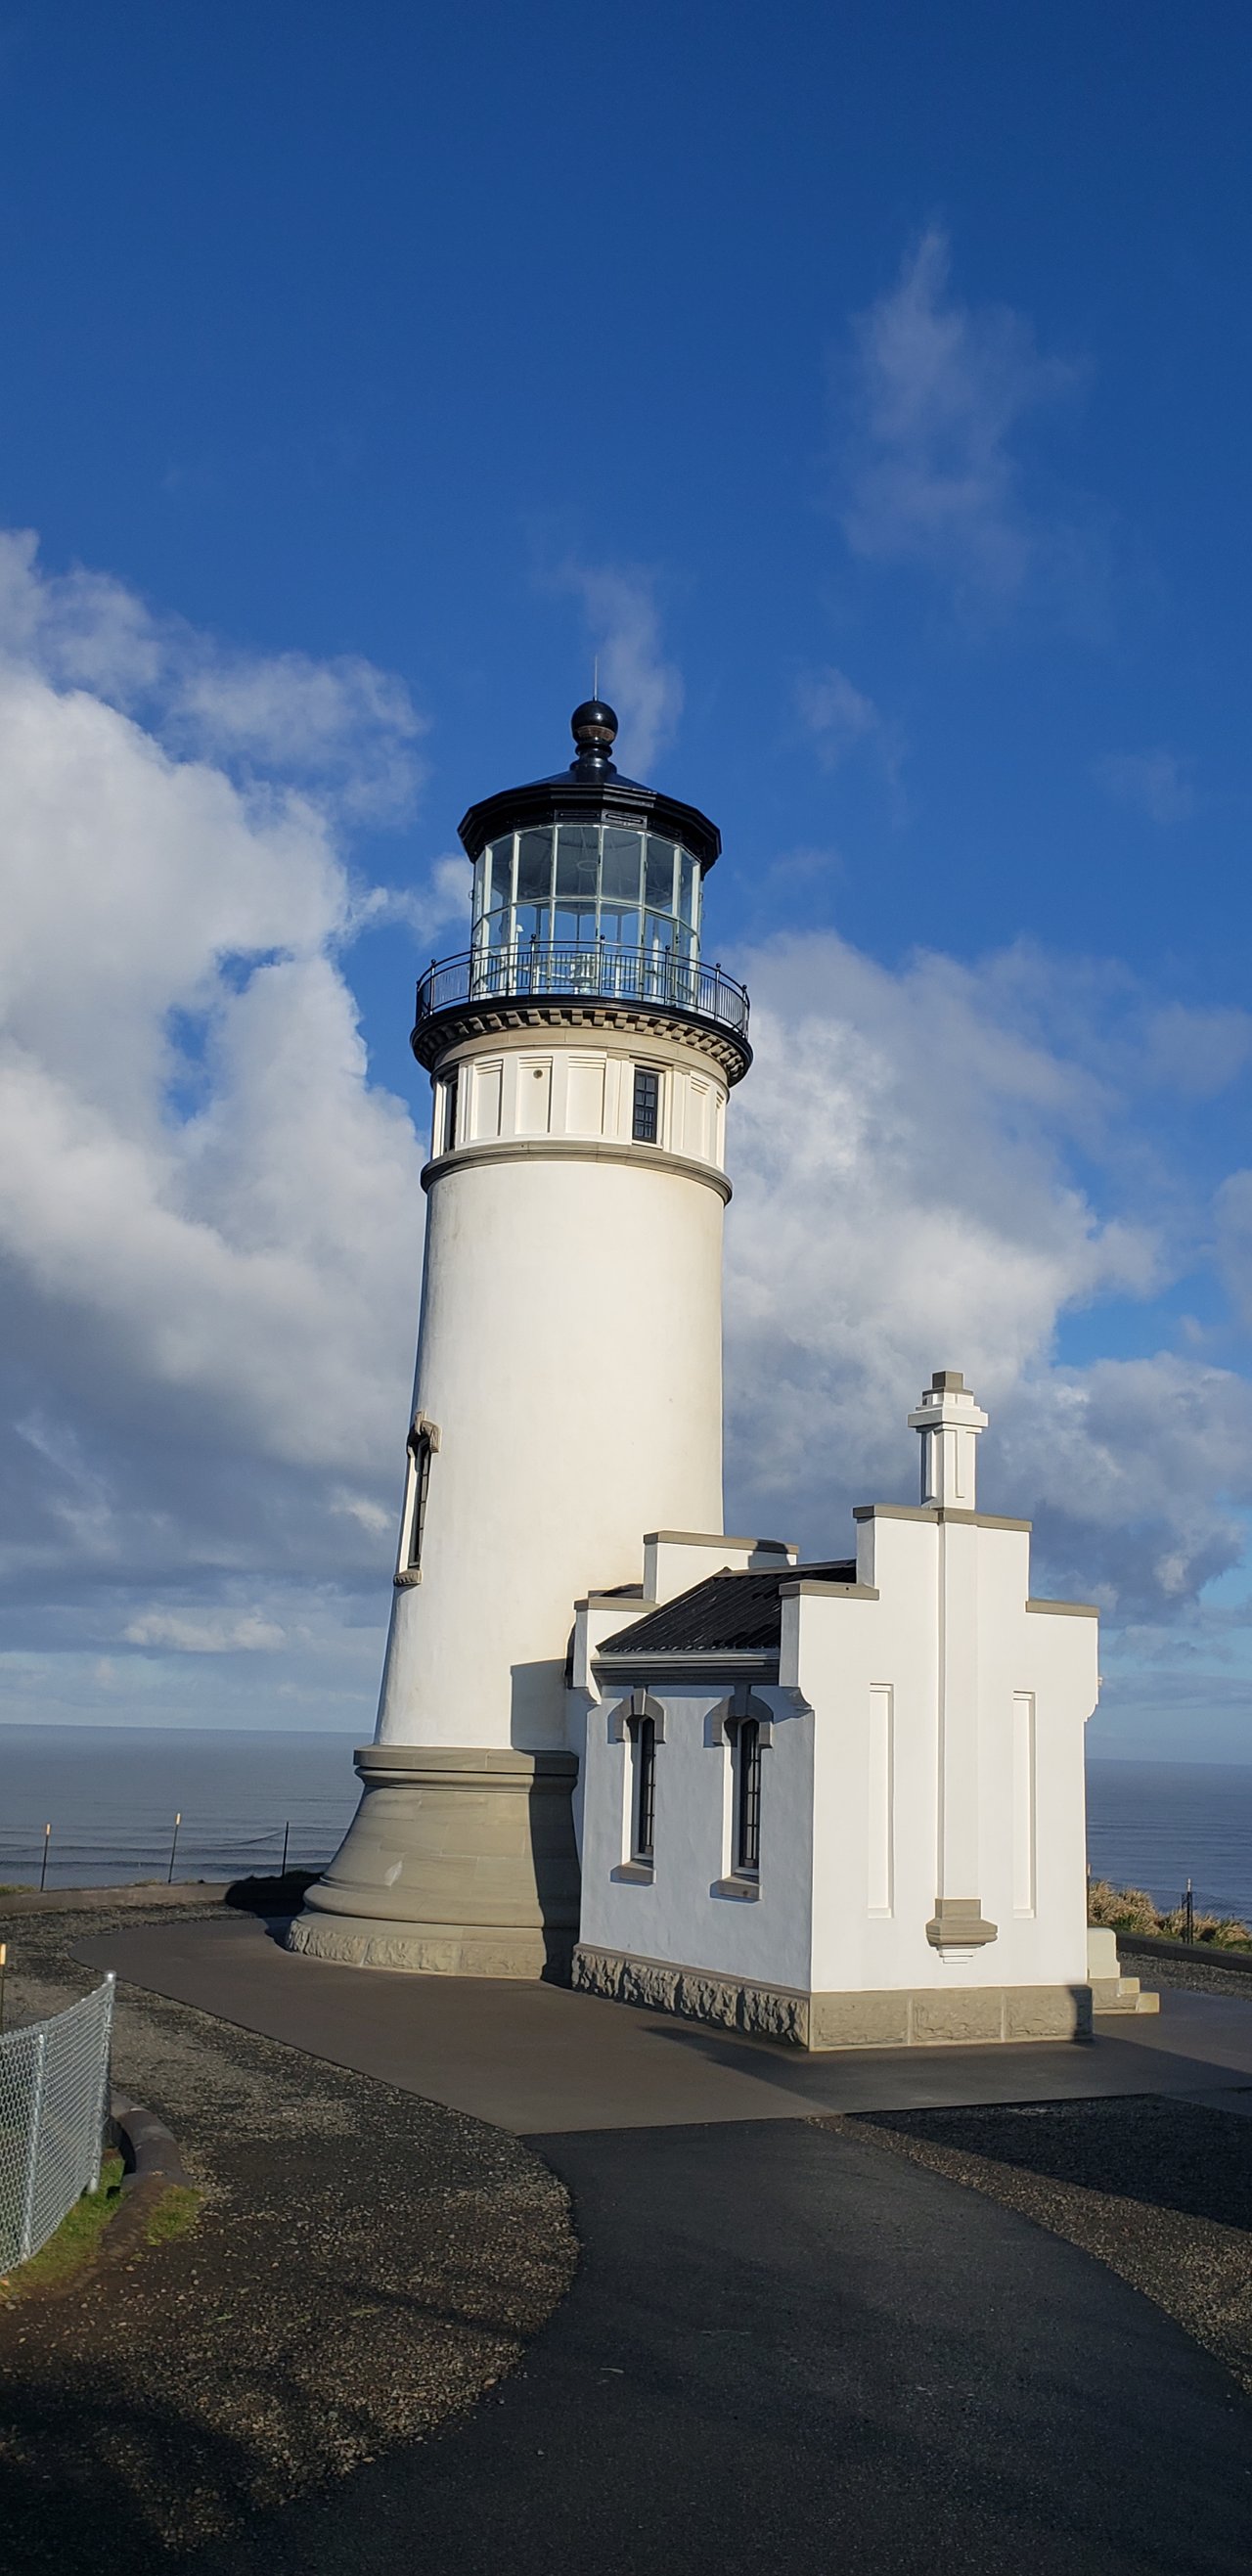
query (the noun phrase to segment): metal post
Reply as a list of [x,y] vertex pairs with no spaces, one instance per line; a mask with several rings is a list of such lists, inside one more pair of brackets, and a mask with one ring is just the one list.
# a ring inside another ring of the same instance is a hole
[[167,1875],[167,1884],[172,1883],[173,1878],[179,1831],[181,1823],[181,1810],[175,1815],[169,1863]]
[[1186,1940],[1190,1943],[1194,1940],[1194,1910],[1192,1881],[1188,1877],[1185,1896],[1185,1902]]
[[51,1824],[47,1823],[44,1829],[44,1839],[39,1886],[42,1893],[45,1888],[48,1863],[50,1837],[52,1829]]
[[289,1819],[284,1826],[282,1858],[280,1869],[280,1876],[285,1877],[287,1869],[288,1850],[290,1827]]
[[3,2034],[5,1987],[7,1964],[7,1943],[0,1942],[0,2034]]
[[20,2226],[19,2261],[28,2259],[32,2250],[47,2046],[47,2029],[40,2028],[35,2045],[34,2071],[29,2120],[27,2161]]
[[111,2034],[116,1981],[114,1972],[108,1970],[105,1975],[105,1994],[100,2035],[100,2081],[94,2135],[95,2144],[92,2177],[88,2188],[94,2192],[100,2188],[105,2123],[110,2106]]

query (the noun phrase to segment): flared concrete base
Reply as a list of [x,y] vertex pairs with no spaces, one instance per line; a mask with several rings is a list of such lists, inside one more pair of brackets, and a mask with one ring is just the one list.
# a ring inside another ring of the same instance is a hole
[[787,2042],[808,2050],[1073,2039],[1091,2034],[1091,1993],[1089,1987],[958,1987],[856,1992],[806,1992],[737,1981],[697,1970],[579,1945],[574,1954],[573,1981],[576,1987],[620,2001]]
[[306,1892],[305,1907],[286,1937],[290,1950],[340,1964],[450,1976],[568,1980],[579,1911],[579,1875],[570,1802],[577,1764],[572,1754],[381,1745],[364,1748],[355,1757],[363,1795],[349,1832],[325,1875]]

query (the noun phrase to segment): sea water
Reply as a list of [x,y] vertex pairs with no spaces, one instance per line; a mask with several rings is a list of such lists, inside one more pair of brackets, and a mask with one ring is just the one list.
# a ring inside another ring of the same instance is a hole
[[1120,1760],[1091,1760],[1088,1764],[1088,1853],[1093,1876],[1145,1889],[1164,1910],[1179,1905],[1190,1877],[1197,1910],[1235,1916],[1252,1924],[1252,1765],[1142,1763]]
[[285,1840],[289,1867],[316,1868],[330,1858],[353,1813],[359,1789],[351,1758],[355,1739],[347,1734],[12,1725],[0,1727],[0,1884],[39,1883],[48,1824],[47,1885],[97,1885],[168,1876],[172,1859],[174,1877],[220,1879],[280,1868]]
[[[285,1837],[289,1866],[317,1868],[333,1853],[354,1811],[358,1790],[352,1764],[353,1737],[339,1734],[0,1725],[0,1883],[38,1883],[48,1823],[48,1885],[90,1885],[166,1876],[172,1856],[175,1878],[215,1878],[279,1869]],[[1088,1846],[1093,1875],[1144,1887],[1162,1907],[1178,1903],[1190,1876],[1198,1907],[1252,1921],[1252,1767],[1095,1760],[1088,1765]]]

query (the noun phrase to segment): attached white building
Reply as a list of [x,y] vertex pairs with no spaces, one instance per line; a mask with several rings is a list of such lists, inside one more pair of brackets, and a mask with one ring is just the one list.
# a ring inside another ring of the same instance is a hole
[[974,1441],[986,1422],[956,1373],[940,1372],[911,1420],[923,1437],[922,1503],[859,1510],[854,1559],[803,1566],[776,1546],[665,1534],[646,1542],[640,1600],[590,1598],[578,1608],[571,1699],[580,1703],[583,1783],[582,1905],[574,1981],[597,1991],[820,2047],[1070,2036],[1088,2024],[1083,1730],[1097,1696],[1095,1611],[1030,1596],[1029,1525],[975,1510]]
[[571,768],[470,808],[460,831],[473,871],[472,947],[421,978],[413,1046],[433,1093],[425,1270],[388,1645],[375,1741],[356,1755],[363,1791],[356,1819],[289,1936],[294,1950],[363,1966],[485,1976],[547,1976],[814,2046],[1065,2035],[1086,2026],[1087,1988],[1082,1727],[1096,1699],[1095,1613],[1030,1598],[1029,1525],[976,1512],[974,1451],[985,1419],[955,1373],[940,1373],[910,1420],[922,1436],[922,1503],[858,1513],[856,1558],[803,1567],[782,1543],[721,1536],[721,1261],[727,1095],[750,1066],[747,994],[700,958],[702,888],[721,841],[707,816],[617,774],[613,712],[595,700],[576,711]]

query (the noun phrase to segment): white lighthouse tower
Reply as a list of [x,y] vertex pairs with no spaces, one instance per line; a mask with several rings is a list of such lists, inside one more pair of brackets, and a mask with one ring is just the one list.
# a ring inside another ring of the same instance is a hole
[[289,1936],[296,1950],[363,1965],[489,1976],[563,1973],[578,1931],[579,1879],[570,1801],[578,1762],[566,1743],[566,1670],[574,1599],[637,1582],[641,1532],[721,1530],[723,1135],[728,1092],[749,1067],[747,994],[700,958],[702,883],[721,850],[718,829],[699,811],[617,775],[613,710],[593,699],[571,720],[577,753],[569,770],[472,806],[459,829],[473,872],[471,948],[421,978],[412,1044],[434,1092],[424,1278],[392,1614],[375,1741],[356,1756],[363,1793],[351,1830]]

